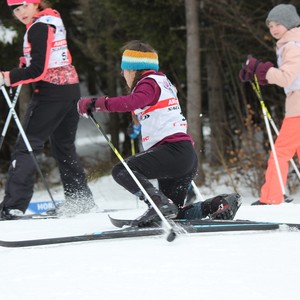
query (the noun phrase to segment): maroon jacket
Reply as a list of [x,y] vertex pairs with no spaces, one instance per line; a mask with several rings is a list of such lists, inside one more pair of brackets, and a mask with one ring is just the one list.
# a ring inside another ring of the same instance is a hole
[[[108,98],[102,97],[97,99],[97,105],[101,111],[108,112],[132,112],[136,109],[140,108],[144,108],[146,106],[151,106],[155,105],[158,101],[160,96],[160,88],[156,82],[151,78],[146,78],[139,81],[132,93],[128,95],[124,96],[120,96]],[[162,144],[166,142],[176,142],[184,140],[190,140],[193,144],[193,139],[188,134],[180,133],[176,133],[176,134],[168,136],[157,144],[155,146]],[[152,74],[159,75],[165,75],[162,73],[151,70],[143,73],[141,79],[148,76]]]

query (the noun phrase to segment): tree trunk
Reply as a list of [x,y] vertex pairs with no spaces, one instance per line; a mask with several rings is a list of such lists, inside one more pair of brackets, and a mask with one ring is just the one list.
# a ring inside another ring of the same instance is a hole
[[187,117],[189,125],[189,133],[193,138],[195,142],[195,149],[197,153],[199,162],[198,165],[198,176],[196,180],[198,184],[204,183],[205,178],[202,166],[203,157],[202,152],[203,145],[202,140],[201,121],[200,117],[201,111],[201,87],[200,64],[200,39],[199,32],[198,9],[199,9],[197,0],[185,0],[186,26],[187,45],[186,56],[187,78]]
[[210,143],[209,162],[211,166],[216,166],[220,165],[225,156],[225,150],[226,140],[225,142],[227,128],[226,121],[226,115],[222,80],[218,63],[219,63],[217,55],[214,51],[207,52],[207,74],[208,98],[209,120],[210,127],[211,131],[210,138]]
[[[115,63],[113,57],[108,52],[107,57],[107,62],[108,78],[112,79],[107,81],[107,88],[108,94],[109,96],[116,95],[116,83],[115,76],[116,78],[115,69]],[[110,118],[110,126],[111,141],[115,148],[119,151],[120,148],[119,145],[120,120],[119,113],[111,113],[109,114]],[[111,161],[115,161],[116,159],[115,154],[111,152]]]

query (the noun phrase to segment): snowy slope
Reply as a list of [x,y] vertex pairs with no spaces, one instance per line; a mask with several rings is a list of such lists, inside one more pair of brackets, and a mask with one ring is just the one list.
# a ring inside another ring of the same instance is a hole
[[[96,241],[81,243],[13,249],[9,248],[0,248],[1,266],[0,271],[1,299],[10,300],[60,299],[65,300],[123,299],[128,300],[172,299],[211,300],[218,299],[269,300],[290,300],[299,299],[300,258],[299,254],[300,244],[300,232],[282,230],[273,232],[217,233],[196,234],[180,236],[172,243],[167,243],[164,236],[131,239]],[[0,223],[0,240],[10,240],[40,238],[82,234],[102,230],[114,229],[110,223],[106,213],[95,213],[56,220],[7,221]],[[129,208],[112,214],[117,217],[135,217],[144,211],[145,206],[117,185],[109,175],[89,184],[100,208]],[[292,204],[285,204],[277,206],[261,206],[255,207],[248,205],[254,199],[245,195],[243,204],[236,217],[254,220],[292,222],[300,222],[300,204],[298,199]],[[36,192],[34,200],[48,197],[45,192]],[[58,200],[62,195],[62,191],[56,190],[54,197]]]
[[[1,299],[10,300],[99,300],[153,300],[179,299],[200,300],[292,300],[299,299],[300,288],[298,283],[300,276],[300,232],[282,231],[264,232],[208,233],[179,236],[173,243],[167,243],[164,236],[130,239],[95,241],[81,243],[23,248],[0,248],[1,265],[0,267]],[[115,229],[110,223],[106,213],[96,213],[55,220],[9,221],[0,223],[0,240],[31,239],[83,234],[98,231]],[[100,209],[122,208],[127,210],[110,213],[116,217],[136,217],[144,211],[145,205],[131,195],[113,181],[110,175],[89,183]],[[284,204],[277,206],[249,206],[255,199],[241,186],[243,203],[235,218],[264,221],[292,222],[300,223],[300,192],[292,197],[296,200],[291,204]],[[110,151],[103,138],[88,121],[82,119],[77,142],[78,153],[83,157],[92,157],[102,160],[110,156]],[[201,188],[200,192],[205,199],[218,194],[234,192],[224,185],[217,183],[215,189]],[[36,191],[32,201],[50,200],[48,194],[43,191]],[[55,200],[63,199],[63,191],[59,188],[51,190]],[[3,191],[0,191],[0,198],[3,198]]]

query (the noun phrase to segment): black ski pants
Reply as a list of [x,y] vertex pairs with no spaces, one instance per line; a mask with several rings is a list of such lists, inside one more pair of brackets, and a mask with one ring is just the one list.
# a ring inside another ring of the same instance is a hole
[[[74,144],[75,140],[79,117],[77,110],[77,102],[80,97],[79,84],[61,86],[43,82],[36,85],[33,95],[25,116],[23,127],[29,142],[33,150],[35,156],[43,152],[45,142],[50,138],[51,149],[58,165],[66,199],[69,198],[92,198],[91,190],[88,187],[84,171],[79,161]],[[6,183],[4,200],[1,204],[3,209],[19,209],[25,212],[32,198],[35,179],[37,169],[31,156],[21,136],[19,136],[17,140],[10,167],[8,173],[8,178]]]
[[[190,184],[196,174],[198,162],[196,153],[192,144],[190,141],[178,141],[180,142],[169,143],[165,143],[161,145],[140,153],[127,159],[126,162],[146,191],[154,187],[150,180],[153,179],[158,179],[158,187],[161,192],[175,203],[179,207],[183,206],[187,193]],[[141,195],[141,191],[126,169],[120,161],[112,170],[112,175],[116,182],[133,194],[137,195]]]

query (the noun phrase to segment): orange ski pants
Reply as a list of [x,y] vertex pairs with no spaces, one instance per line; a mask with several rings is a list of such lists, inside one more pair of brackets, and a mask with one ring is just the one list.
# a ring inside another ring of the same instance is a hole
[[[283,182],[285,188],[287,180],[289,165],[289,160],[297,153],[298,158],[300,159],[300,117],[290,117],[284,119],[278,136],[275,142],[275,149],[278,160],[280,170]],[[268,161],[268,165],[265,176],[265,182],[261,189],[261,193],[260,202],[270,204],[279,204],[283,202],[283,192],[280,183],[274,159],[273,153],[272,152]]]

